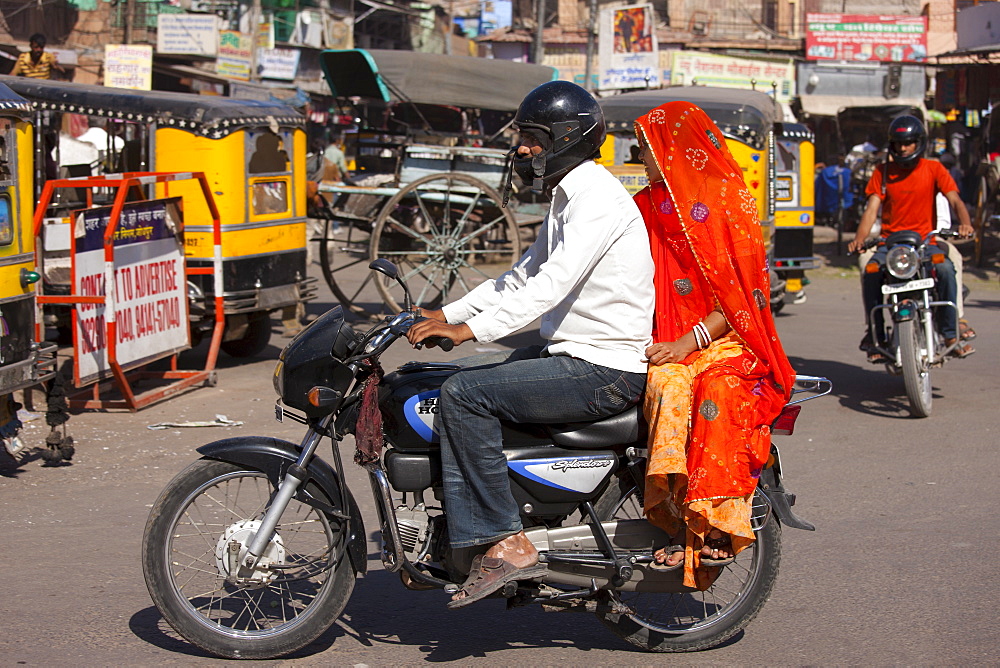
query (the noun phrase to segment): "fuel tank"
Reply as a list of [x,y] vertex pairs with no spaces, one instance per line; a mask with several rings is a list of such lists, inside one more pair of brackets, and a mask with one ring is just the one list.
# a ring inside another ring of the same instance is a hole
[[[447,363],[423,362],[408,362],[385,376],[382,383],[379,400],[383,418],[383,427],[388,440],[400,452],[430,452],[439,450],[439,438],[438,403],[441,386],[447,378],[459,369],[458,365]],[[508,423],[502,423],[504,447],[526,447],[550,444],[552,440],[541,427]]]

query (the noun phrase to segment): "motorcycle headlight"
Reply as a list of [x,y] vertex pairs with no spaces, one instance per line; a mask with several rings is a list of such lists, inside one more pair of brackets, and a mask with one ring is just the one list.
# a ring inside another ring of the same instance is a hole
[[886,266],[890,274],[895,278],[905,280],[910,278],[916,273],[919,266],[919,258],[915,250],[908,246],[901,246],[892,247],[888,252],[886,258]]

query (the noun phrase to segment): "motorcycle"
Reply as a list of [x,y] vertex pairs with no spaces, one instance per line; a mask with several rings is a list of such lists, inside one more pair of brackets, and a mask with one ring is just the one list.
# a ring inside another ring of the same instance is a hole
[[[946,345],[935,319],[935,311],[940,308],[958,309],[956,303],[937,299],[936,265],[948,258],[937,246],[930,245],[935,236],[947,236],[943,231],[933,232],[925,238],[915,231],[897,231],[885,238],[887,253],[884,265],[868,264],[881,273],[881,291],[883,303],[876,305],[869,315],[869,335],[874,349],[884,356],[882,360],[876,359],[874,363],[883,363],[890,374],[902,375],[912,414],[916,417],[928,417],[932,409],[932,386],[930,372],[932,368],[943,365],[953,350],[962,343],[960,337],[953,345]],[[882,241],[878,237],[865,242],[861,250],[870,249]]]
[[[460,367],[449,363],[409,362],[381,378],[379,359],[418,320],[409,291],[392,263],[378,258],[370,267],[400,284],[405,294],[403,310],[358,334],[345,321],[342,307],[332,308],[297,335],[281,353],[273,379],[279,397],[275,415],[305,424],[307,431],[299,445],[263,436],[224,439],[198,448],[201,458],[172,479],[153,506],[144,532],[142,558],[145,580],[154,604],[172,627],[192,644],[221,657],[256,659],[277,658],[307,645],[336,621],[367,565],[366,532],[355,499],[348,488],[338,443],[351,433],[369,432],[372,406],[376,400],[383,425],[376,442],[386,450],[365,462],[378,514],[382,564],[412,590],[435,589],[456,592],[470,570],[471,554],[449,548],[447,508],[443,508],[439,444],[434,422],[441,383]],[[638,406],[592,424],[504,424],[504,445],[511,489],[521,511],[525,532],[539,552],[547,574],[532,581],[512,582],[496,593],[511,607],[539,604],[547,611],[580,611],[594,614],[615,633],[645,651],[688,651],[712,647],[735,635],[755,617],[772,590],[781,554],[781,525],[808,530],[816,527],[794,515],[795,495],[784,490],[779,452],[774,446],[753,498],[752,525],[758,539],[728,566],[719,568],[706,592],[683,587],[682,570],[663,572],[650,568],[655,550],[667,544],[668,537],[642,517],[646,438]],[[772,426],[772,434],[791,434],[803,401],[829,393],[832,385],[826,378],[798,376],[793,398]],[[320,459],[315,452],[324,437],[332,439],[332,464]],[[450,350],[451,340],[423,341]]]

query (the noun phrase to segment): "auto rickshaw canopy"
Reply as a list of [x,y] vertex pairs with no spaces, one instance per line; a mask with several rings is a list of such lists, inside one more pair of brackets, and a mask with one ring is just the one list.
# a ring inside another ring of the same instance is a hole
[[758,150],[764,150],[767,137],[774,123],[781,118],[775,102],[769,95],[759,91],[701,86],[679,86],[662,89],[647,90],[612,96],[600,100],[609,132],[632,132],[635,120],[640,116],[665,103],[675,101],[691,102],[702,108],[725,135],[738,140]]
[[24,119],[29,119],[32,112],[32,108],[31,104],[4,84],[0,83],[0,114],[5,115],[12,115]]
[[552,67],[473,57],[463,57],[407,51],[354,49],[324,51],[321,55],[321,65],[335,98],[359,98],[387,103],[401,102],[440,105],[500,111],[515,111],[526,94],[539,85],[556,79],[556,71]]
[[34,109],[83,114],[120,120],[158,124],[186,130],[192,133],[215,139],[221,138],[246,127],[268,125],[273,121],[282,126],[305,127],[305,118],[291,107],[274,102],[161,91],[144,91],[20,77],[0,76],[0,83],[29,100]]

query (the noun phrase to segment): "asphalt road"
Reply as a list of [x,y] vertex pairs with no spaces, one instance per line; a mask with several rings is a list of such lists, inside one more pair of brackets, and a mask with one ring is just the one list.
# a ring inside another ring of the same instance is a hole
[[[771,599],[748,629],[723,646],[696,654],[665,656],[638,653],[588,615],[543,613],[531,608],[506,613],[502,602],[489,599],[460,612],[446,611],[443,592],[410,592],[381,568],[373,541],[369,575],[359,582],[343,616],[320,640],[293,657],[261,665],[395,666],[434,663],[491,666],[605,665],[610,666],[717,665],[995,665],[1000,629],[996,619],[1000,574],[994,556],[1000,549],[996,511],[998,504],[997,405],[1000,317],[1000,287],[995,274],[968,277],[967,315],[979,333],[976,355],[934,371],[934,414],[928,419],[909,418],[902,380],[866,363],[856,347],[861,331],[857,274],[830,266],[813,274],[806,303],[788,306],[778,319],[782,339],[797,371],[834,380],[833,395],[806,404],[792,437],[779,437],[789,490],[798,494],[797,512],[818,526],[816,533],[785,529],[782,567]],[[276,330],[272,345],[260,359],[240,363],[222,356],[217,387],[197,389],[137,413],[82,413],[69,422],[78,450],[71,466],[44,468],[38,458],[0,462],[0,662],[4,665],[208,665],[219,663],[177,637],[153,607],[144,586],[139,560],[141,535],[150,505],[169,479],[195,458],[194,448],[208,441],[243,434],[267,434],[298,441],[302,432],[296,424],[274,422],[271,371],[282,340]],[[376,522],[367,481],[351,466],[351,485],[370,531]],[[211,420],[217,413],[245,423],[240,427],[148,429],[154,423]],[[388,364],[414,358],[447,359],[439,350],[416,353],[398,345]],[[40,419],[26,428],[28,443],[40,445],[47,430]],[[333,304],[326,289],[308,311],[315,315]],[[204,361],[204,347],[183,356],[189,367]]]

